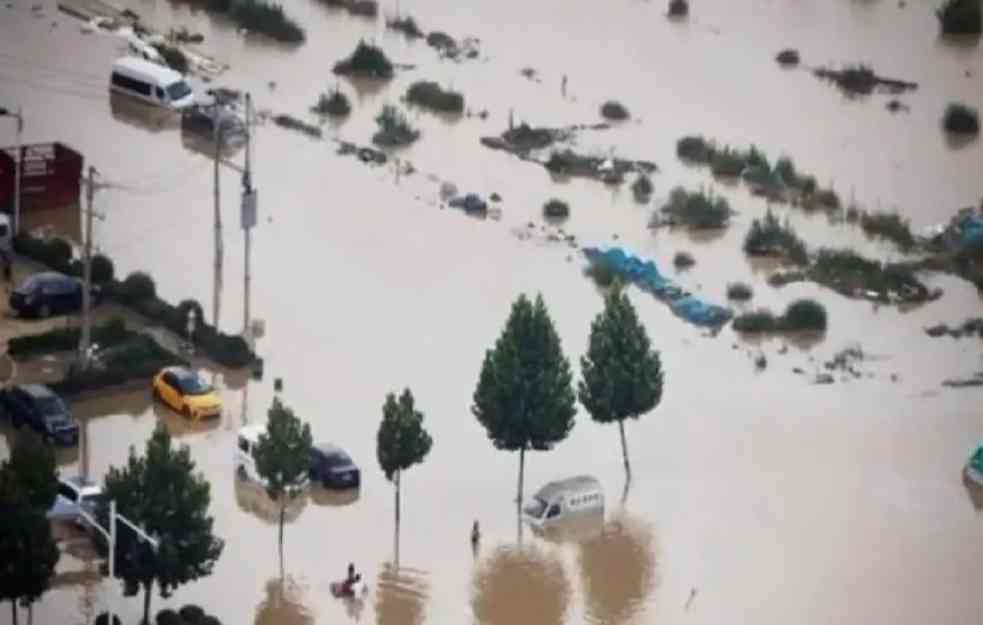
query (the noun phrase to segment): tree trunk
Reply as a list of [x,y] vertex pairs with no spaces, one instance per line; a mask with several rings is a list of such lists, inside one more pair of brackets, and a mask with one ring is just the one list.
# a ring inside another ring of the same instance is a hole
[[630,481],[631,475],[631,471],[627,447],[624,425],[624,419],[618,421],[623,453],[624,465],[627,479]]
[[12,625],[18,625],[18,615],[16,603],[16,599],[11,599],[12,619]]
[[524,458],[525,444],[520,449],[520,459],[517,492],[517,507],[521,510],[523,495],[524,465]]
[[283,496],[281,496],[279,515],[279,535],[278,539],[280,567],[280,573],[281,581],[284,575],[284,561],[283,544],[284,546],[283,534],[285,515],[285,503],[282,499]]
[[28,625],[33,625],[33,603],[29,603],[27,607],[28,612],[27,617],[27,621]]
[[[150,624],[149,616],[150,612],[151,596],[152,582],[144,585],[145,594],[144,595],[144,609],[143,624]],[[112,622],[108,625],[114,625]]]
[[400,492],[401,472],[397,471],[395,475],[395,523],[394,546],[394,559],[397,570],[399,566],[399,545],[400,523]]

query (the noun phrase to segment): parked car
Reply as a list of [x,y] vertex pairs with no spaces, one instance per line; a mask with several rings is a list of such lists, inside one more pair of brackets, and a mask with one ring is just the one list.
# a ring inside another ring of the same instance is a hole
[[208,383],[197,373],[185,367],[167,367],[160,371],[152,381],[152,391],[155,400],[162,402],[174,410],[189,418],[197,420],[204,418],[220,417],[222,410],[222,403],[212,386]]
[[311,463],[309,474],[311,480],[319,482],[326,488],[358,488],[360,484],[360,471],[346,452],[337,446],[330,444],[318,444],[313,447],[311,453]]
[[98,485],[76,476],[68,478],[59,478],[58,490],[55,501],[47,513],[47,518],[52,520],[75,521],[80,521],[80,509],[84,511],[91,516],[95,515],[96,509],[104,498],[102,488]]
[[[10,307],[21,316],[45,318],[55,314],[71,313],[81,310],[84,286],[81,280],[56,272],[42,272],[27,277],[11,294],[9,300]],[[91,291],[93,305],[101,299],[101,291],[94,286]]]
[[233,110],[228,107],[217,104],[195,104],[183,110],[181,117],[181,125],[182,131],[197,135],[210,141],[214,140],[215,132],[217,124],[221,135],[223,146],[241,146],[245,141],[247,131],[243,119]]
[[38,432],[47,440],[63,446],[73,446],[78,443],[79,427],[65,402],[47,386],[36,384],[16,385],[0,390],[0,411],[10,420],[12,425],[17,428],[27,425]]

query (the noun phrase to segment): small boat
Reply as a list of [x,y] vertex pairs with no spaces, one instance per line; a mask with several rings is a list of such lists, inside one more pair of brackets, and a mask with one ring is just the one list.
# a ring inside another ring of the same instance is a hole
[[967,476],[977,484],[983,487],[983,445],[980,445],[967,462],[965,469]]

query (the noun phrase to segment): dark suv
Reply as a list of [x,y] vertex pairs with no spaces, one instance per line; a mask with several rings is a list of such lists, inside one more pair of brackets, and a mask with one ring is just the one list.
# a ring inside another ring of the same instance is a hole
[[46,386],[35,384],[29,385],[16,385],[0,390],[0,414],[9,419],[15,428],[19,428],[26,424],[38,432],[47,440],[63,446],[73,446],[78,443],[79,427],[63,400]]
[[[14,290],[9,299],[10,307],[21,316],[47,317],[54,314],[70,313],[80,310],[82,305],[83,283],[79,279],[55,272],[43,272],[28,277]],[[92,289],[93,303],[98,299],[98,289]]]
[[360,470],[345,451],[331,444],[320,444],[313,446],[311,454],[311,465],[309,470],[310,480],[322,483],[325,487],[338,488],[358,488],[360,484]]

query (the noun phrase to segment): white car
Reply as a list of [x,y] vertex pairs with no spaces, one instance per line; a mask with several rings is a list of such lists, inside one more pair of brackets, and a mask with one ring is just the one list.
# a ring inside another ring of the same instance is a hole
[[[266,433],[266,424],[248,424],[239,430],[235,452],[235,466],[236,474],[239,478],[255,482],[266,487],[266,481],[258,473],[254,453],[260,434]],[[306,487],[310,480],[306,471],[299,484],[300,487]]]
[[102,487],[90,481],[86,481],[79,477],[71,477],[69,478],[59,478],[58,493],[54,503],[47,513],[47,518],[51,520],[73,521],[81,522],[80,510],[84,510],[88,515],[94,515],[98,506],[104,498]]

